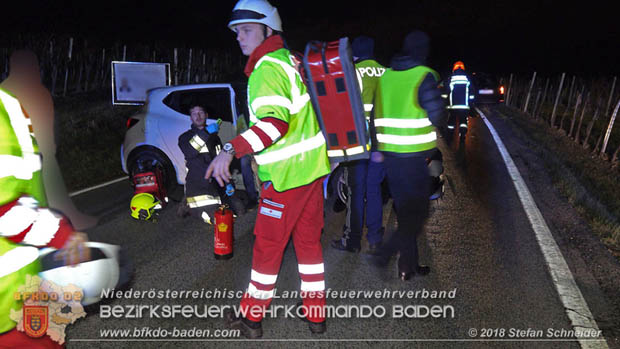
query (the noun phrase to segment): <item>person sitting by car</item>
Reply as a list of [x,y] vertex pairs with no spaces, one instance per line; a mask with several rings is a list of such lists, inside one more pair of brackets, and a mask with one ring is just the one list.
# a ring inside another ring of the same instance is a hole
[[214,224],[214,213],[222,203],[228,204],[237,216],[245,213],[245,207],[235,192],[230,195],[230,189],[222,188],[215,183],[204,178],[204,173],[211,162],[222,148],[222,143],[217,133],[219,129],[219,123],[215,122],[207,125],[208,114],[205,110],[205,107],[194,103],[189,110],[192,125],[190,129],[179,136],[178,145],[185,157],[187,170],[185,189],[186,201],[191,215],[200,219],[208,224]]

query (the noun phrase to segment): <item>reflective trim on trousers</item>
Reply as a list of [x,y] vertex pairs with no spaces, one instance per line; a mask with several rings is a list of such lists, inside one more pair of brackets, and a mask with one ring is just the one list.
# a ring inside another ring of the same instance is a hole
[[318,264],[300,264],[298,265],[299,271],[299,273],[304,274],[310,275],[313,274],[319,274],[324,273],[324,265],[325,264],[322,263]]
[[272,285],[276,283],[277,278],[278,274],[265,274],[255,271],[257,270],[252,269],[251,272],[251,281],[254,281],[260,283],[264,285]]
[[266,290],[260,290],[256,288],[256,286],[251,283],[250,283],[247,291],[249,295],[253,298],[263,300],[265,300],[273,298],[274,294],[274,290],[264,291]]
[[300,289],[303,293],[303,291],[309,292],[318,291],[324,291],[325,289],[325,282],[323,281],[306,282],[302,280],[301,283]]

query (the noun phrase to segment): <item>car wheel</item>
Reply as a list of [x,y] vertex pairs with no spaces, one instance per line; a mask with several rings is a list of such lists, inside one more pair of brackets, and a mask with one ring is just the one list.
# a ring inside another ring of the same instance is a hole
[[147,171],[153,170],[157,168],[161,171],[165,188],[168,194],[169,195],[173,193],[178,185],[176,181],[176,173],[171,163],[165,154],[156,149],[149,148],[134,151],[130,156],[128,161],[129,165],[130,178],[135,174]]
[[339,166],[333,171],[330,177],[331,194],[332,193],[336,195],[336,200],[339,200],[341,203],[346,204],[348,196],[349,191],[345,175],[344,167]]

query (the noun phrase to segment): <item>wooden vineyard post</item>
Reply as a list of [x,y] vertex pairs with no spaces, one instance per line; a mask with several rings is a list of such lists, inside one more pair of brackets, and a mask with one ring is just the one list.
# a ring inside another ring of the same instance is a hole
[[605,153],[611,133],[617,114],[620,107],[620,99],[616,105],[616,106],[612,115],[606,132],[601,150],[600,155],[603,158],[605,158]]
[[68,59],[65,75],[63,90],[63,96],[66,96],[67,89],[67,85],[69,73],[69,67],[71,60],[72,54],[73,38],[71,37],[69,42]]
[[578,126],[575,133],[574,137],[574,141],[578,144],[579,144],[580,134],[580,132],[585,113],[588,106],[589,99],[590,95],[590,93],[588,93],[588,94],[585,101],[579,121]]
[[554,127],[555,118],[556,114],[557,106],[561,95],[563,84],[565,77],[565,73],[562,73],[562,74],[558,90],[554,104],[550,120],[550,123],[551,127]]
[[599,99],[596,110],[592,119],[589,123],[586,131],[586,135],[582,145],[584,149],[585,149],[589,148],[589,144],[588,141],[590,136],[595,122],[597,121],[599,113],[601,101]]
[[527,109],[529,102],[532,89],[535,82],[535,80],[537,72],[534,72],[534,73],[531,80],[527,94],[526,99],[523,110],[524,113],[527,113]]

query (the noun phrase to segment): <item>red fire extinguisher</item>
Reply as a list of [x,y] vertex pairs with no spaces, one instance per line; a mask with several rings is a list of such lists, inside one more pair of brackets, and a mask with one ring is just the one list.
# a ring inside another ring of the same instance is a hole
[[230,259],[233,255],[233,214],[231,209],[229,209],[227,205],[221,205],[215,213],[214,251],[214,257],[217,259]]

